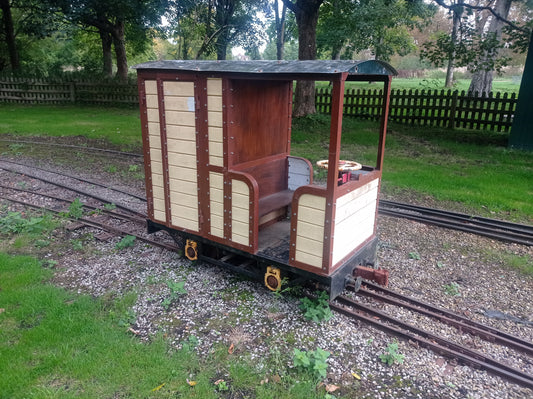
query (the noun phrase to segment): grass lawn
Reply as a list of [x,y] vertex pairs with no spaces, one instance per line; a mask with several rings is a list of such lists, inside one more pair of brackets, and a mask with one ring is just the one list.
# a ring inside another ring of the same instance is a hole
[[24,105],[0,104],[0,133],[9,133],[21,135],[46,136],[82,136],[93,139],[106,139],[111,143],[126,148],[139,147],[141,142],[140,131],[140,118],[138,109],[120,108],[85,107],[78,106]]
[[[22,398],[200,398],[242,397],[271,398],[325,398],[324,389],[316,389],[318,379],[305,372],[291,370],[276,382],[261,383],[265,376],[250,363],[232,358],[225,346],[217,347],[204,359],[199,359],[192,345],[183,345],[181,349],[171,347],[164,337],[158,336],[148,344],[144,344],[128,330],[131,306],[135,303],[136,295],[132,293],[116,298],[104,297],[97,300],[89,296],[69,293],[48,283],[53,271],[34,258],[25,256],[13,256],[0,252],[0,376],[0,397],[13,399]],[[220,375],[227,375],[231,381],[220,383]]]

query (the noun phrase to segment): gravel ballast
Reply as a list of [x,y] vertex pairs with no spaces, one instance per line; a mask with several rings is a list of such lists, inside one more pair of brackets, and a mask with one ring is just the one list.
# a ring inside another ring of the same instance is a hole
[[[137,293],[138,299],[134,307],[135,321],[130,327],[141,340],[148,341],[156,334],[164,333],[177,348],[192,335],[198,338],[197,352],[204,357],[217,345],[235,345],[234,356],[250,360],[265,376],[284,372],[269,369],[274,363],[272,357],[278,357],[286,367],[292,367],[292,349],[313,350],[319,347],[332,353],[328,361],[328,382],[341,386],[340,392],[357,392],[358,398],[533,398],[532,391],[489,374],[460,364],[403,340],[398,340],[400,353],[404,356],[404,362],[388,366],[378,358],[396,339],[361,322],[354,322],[338,314],[328,321],[316,324],[303,318],[298,299],[290,295],[278,296],[272,294],[261,284],[245,280],[218,267],[201,263],[192,263],[174,253],[139,242],[133,247],[118,251],[114,248],[120,237],[101,242],[90,238],[98,232],[90,227],[64,232],[66,240],[83,239],[86,246],[80,251],[69,250],[60,255],[51,251],[43,257],[57,261],[54,283],[69,290],[98,297],[120,295],[133,291]],[[533,342],[533,279],[510,267],[513,257],[527,257],[533,260],[533,248],[500,242],[477,236],[390,217],[378,216],[378,254],[379,266],[390,271],[389,288],[464,315],[474,320],[510,333]],[[415,323],[418,327],[436,332],[504,360],[512,366],[533,375],[533,359],[493,345],[401,310],[395,316]],[[171,294],[167,283],[184,281],[186,293],[165,307],[163,302]],[[89,178],[110,182],[109,178],[87,171]],[[130,188],[143,193],[137,181]]]

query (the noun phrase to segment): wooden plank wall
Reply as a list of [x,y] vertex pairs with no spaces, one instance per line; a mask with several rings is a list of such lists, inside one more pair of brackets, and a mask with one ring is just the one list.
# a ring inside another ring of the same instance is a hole
[[318,268],[322,268],[324,237],[324,230],[326,203],[326,198],[310,194],[304,194],[299,198],[298,205],[298,212],[295,260]]
[[250,245],[250,191],[248,185],[242,181],[231,179],[231,191],[232,195],[231,202],[231,227],[232,235],[231,240],[236,243],[248,246]]
[[163,86],[167,143],[169,173],[169,186],[171,217],[171,225],[195,231],[199,230],[198,188],[196,142],[196,119],[194,93],[194,82],[163,81]]
[[158,98],[157,81],[153,80],[147,81],[145,83],[148,128],[150,153],[152,178],[152,188],[154,208],[154,219],[162,223],[166,223],[164,183],[162,160],[162,152],[160,130]]
[[337,199],[334,226],[334,238],[333,248],[332,265],[335,265],[359,246],[366,240],[371,237],[374,231],[379,183],[379,179],[375,179],[367,184]]

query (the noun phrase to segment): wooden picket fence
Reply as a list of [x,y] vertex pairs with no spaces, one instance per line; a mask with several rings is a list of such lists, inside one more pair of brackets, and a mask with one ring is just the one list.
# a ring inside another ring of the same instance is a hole
[[[515,94],[500,93],[477,96],[468,93],[449,90],[392,90],[389,116],[389,120],[401,124],[509,132],[511,127],[516,106],[517,99]],[[7,77],[0,77],[0,102],[33,104],[37,103],[60,104],[70,104],[121,105],[138,106],[137,84],[133,83],[122,84],[111,82],[61,81],[31,79]],[[382,103],[382,91],[374,89],[347,89],[345,94],[344,115],[369,119],[378,119],[381,113]],[[331,88],[317,88],[316,93],[316,105],[318,113],[329,113],[331,109]]]
[[123,84],[112,82],[72,81],[48,80],[5,77],[0,77],[0,102],[32,104],[40,103],[53,104],[65,104],[74,103],[104,105],[117,104],[128,105],[138,105],[138,98],[137,85],[129,83]]
[[[464,91],[440,90],[391,90],[389,120],[398,123],[412,125],[470,129],[475,130],[485,130],[501,132],[509,132],[511,127],[516,106],[517,98],[515,94],[499,93],[478,96]],[[374,89],[348,89],[345,94],[344,107],[344,115],[368,119],[378,119],[381,114],[382,104],[382,91]],[[330,113],[330,88],[318,88],[316,94],[317,113]]]

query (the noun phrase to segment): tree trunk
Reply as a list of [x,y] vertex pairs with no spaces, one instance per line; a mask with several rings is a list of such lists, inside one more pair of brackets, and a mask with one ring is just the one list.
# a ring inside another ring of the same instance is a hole
[[[492,91],[493,70],[479,70],[473,74],[470,86],[468,91],[472,93],[488,93]],[[497,0],[494,9],[495,12],[503,18],[507,19],[509,12],[512,0]],[[492,16],[487,33],[488,34],[495,34],[497,39],[500,40],[502,35],[502,28],[505,23]],[[487,59],[488,55],[484,57]]]
[[[299,50],[299,60],[312,60],[316,59],[316,32],[320,6],[324,0],[297,0],[295,4],[288,0],[283,0],[284,4],[295,13],[296,20],[298,28]],[[295,100],[293,112],[293,117],[298,117],[316,113],[315,102],[315,83],[311,81],[297,81],[295,91]]]
[[282,60],[283,58],[284,47],[285,37],[285,30],[286,10],[286,6],[287,5],[283,4],[281,17],[279,14],[278,0],[275,0],[275,13],[276,35],[276,52],[277,60]]
[[[453,20],[451,36],[451,42],[454,47],[456,45],[457,41],[458,32],[462,16],[462,9],[453,9]],[[456,52],[453,48],[449,56],[446,77],[445,83],[445,87],[449,88],[453,86],[454,63],[456,54]],[[463,4],[463,0],[457,0],[459,5]]]
[[120,81],[126,82],[128,77],[128,73],[127,56],[125,46],[125,25],[123,21],[118,21],[115,25],[113,31],[113,41],[115,49],[116,62],[117,68],[117,76]]
[[108,77],[112,77],[112,69],[113,65],[112,58],[112,48],[113,38],[109,33],[99,29],[99,33],[101,40],[102,44],[103,64],[103,69],[102,69],[104,76]]
[[20,61],[18,51],[16,46],[14,28],[11,10],[10,0],[0,0],[0,8],[2,11],[2,24],[3,22],[5,36],[8,49],[10,62],[12,71],[18,71],[20,68]]

